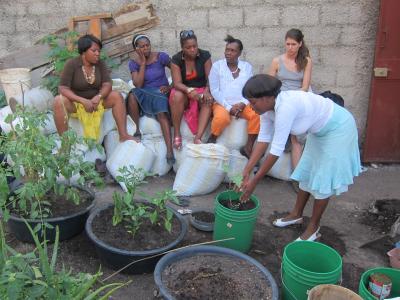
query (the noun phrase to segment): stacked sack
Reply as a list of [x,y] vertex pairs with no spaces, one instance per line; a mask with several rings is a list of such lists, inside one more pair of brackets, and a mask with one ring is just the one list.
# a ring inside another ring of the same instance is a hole
[[[283,152],[282,154],[275,163],[274,165],[267,174],[269,176],[279,179],[287,181],[291,181],[290,177],[292,173],[292,169],[291,154],[290,152]],[[261,159],[260,161],[260,165],[265,161],[266,157],[270,150],[271,144],[269,144],[269,146],[265,154]]]
[[191,196],[207,194],[215,190],[221,183],[225,177],[224,166],[228,164],[230,154],[228,149],[222,145],[212,144],[202,144],[198,145],[194,144],[188,144],[186,147],[186,155],[184,159],[181,163],[176,175],[173,188],[177,193],[178,196]]

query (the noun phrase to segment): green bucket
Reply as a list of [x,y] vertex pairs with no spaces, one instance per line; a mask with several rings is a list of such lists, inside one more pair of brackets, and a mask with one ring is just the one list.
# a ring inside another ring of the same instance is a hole
[[283,295],[283,300],[306,300],[308,296],[307,292],[315,286],[322,284],[336,284],[341,281],[342,265],[342,260],[340,255],[332,248],[322,243],[306,241],[297,241],[289,244],[285,247],[282,262],[282,273]]
[[231,199],[233,200],[238,199],[238,193],[231,191],[224,191],[216,196],[215,203],[215,219],[213,237],[214,240],[224,239],[233,237],[235,239],[227,241],[220,242],[216,245],[229,248],[243,252],[248,252],[251,246],[255,224],[259,210],[259,201],[256,196],[252,195],[249,199],[257,205],[253,209],[245,211],[236,211],[225,207],[219,202],[222,200]]
[[368,290],[369,277],[373,273],[381,273],[387,275],[392,281],[392,288],[391,293],[389,297],[391,298],[400,297],[400,269],[387,268],[383,267],[379,267],[377,268],[369,269],[362,274],[359,285],[359,294],[363,299],[368,300],[376,300],[377,298],[372,295]]

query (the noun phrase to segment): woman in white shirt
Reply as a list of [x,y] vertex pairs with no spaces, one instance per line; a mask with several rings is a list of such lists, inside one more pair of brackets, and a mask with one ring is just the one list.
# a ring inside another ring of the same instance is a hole
[[214,143],[217,138],[230,123],[232,116],[238,118],[245,118],[248,122],[247,130],[248,136],[246,145],[241,149],[241,153],[249,158],[251,152],[259,130],[259,117],[251,108],[247,100],[242,95],[242,89],[249,78],[253,75],[252,67],[249,63],[239,59],[243,49],[243,45],[241,41],[229,35],[225,39],[226,45],[224,54],[226,59],[219,60],[213,64],[210,72],[209,79],[210,91],[216,102],[213,105],[213,118],[211,124],[211,135],[208,141]]
[[[291,178],[299,182],[300,190],[298,194],[295,206],[289,215],[284,218],[275,220],[273,224],[278,227],[285,227],[289,225],[302,223],[303,211],[311,193],[315,199],[312,216],[306,230],[298,239],[303,240],[315,240],[320,236],[319,231],[320,220],[331,196],[347,191],[349,185],[353,183],[353,177],[359,175],[361,168],[358,144],[358,134],[354,118],[347,110],[337,105],[333,102],[316,94],[302,91],[286,91],[280,92],[281,80],[269,75],[261,74],[252,77],[243,88],[243,97],[248,99],[253,109],[260,115],[260,132],[249,161],[243,172],[244,180],[240,190],[244,191],[240,201],[247,201],[259,181],[272,167],[284,150],[285,144],[289,134],[297,135],[307,133],[308,135],[303,154]],[[250,179],[250,172],[265,152],[270,142],[271,149],[267,157],[254,177]]]

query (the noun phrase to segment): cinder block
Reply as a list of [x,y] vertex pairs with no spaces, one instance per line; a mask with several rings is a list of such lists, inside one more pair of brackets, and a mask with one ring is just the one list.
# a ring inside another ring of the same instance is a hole
[[253,28],[247,27],[245,28],[236,28],[232,30],[228,30],[229,34],[241,40],[244,46],[244,48],[249,50],[255,47],[261,47],[263,44],[263,30],[260,28]]
[[336,73],[337,73],[336,69],[329,66],[323,65],[319,65],[313,64],[311,80],[312,89],[315,90],[315,89],[320,90],[320,89],[325,90],[331,89],[331,88],[336,86]]
[[162,30],[161,37],[162,39],[161,44],[164,49],[168,48],[169,49],[173,49],[172,53],[168,52],[171,56],[177,52],[180,51],[181,48],[178,36],[180,32],[176,30],[171,28],[163,28]]
[[20,19],[17,17],[9,17],[2,15],[0,21],[0,33],[15,34],[16,28],[16,19]]
[[26,3],[21,3],[16,1],[10,0],[1,0],[1,10],[4,14],[4,15],[8,17],[17,16],[25,16],[27,13],[27,7],[30,6]]
[[[55,8],[48,2],[50,1],[32,1],[28,6],[28,14],[35,15],[40,15],[44,14],[48,11]],[[58,12],[54,11],[53,12],[54,14],[58,14]]]
[[345,24],[350,23],[350,9],[349,5],[345,5],[342,3],[327,3],[322,6],[321,13],[321,22],[323,25],[330,24]]
[[342,67],[337,67],[337,76],[336,83],[338,87],[351,87],[355,86],[357,81],[358,81],[358,76],[356,68],[354,67],[340,66]]
[[254,73],[256,74],[259,73],[266,73],[268,69],[273,58],[274,57],[279,54],[279,49],[273,47],[269,48],[263,47],[254,47],[256,48],[246,49],[245,48],[244,59],[245,60],[252,64]]
[[53,14],[47,15],[42,15],[38,16],[39,22],[39,28],[40,30],[45,32],[45,35],[55,31],[66,26],[68,19],[64,17],[64,18],[61,17]]
[[317,46],[337,46],[339,43],[339,38],[341,34],[342,26],[334,25],[327,25],[322,28],[318,25],[319,26],[304,27],[301,29],[303,33],[305,42],[311,48]]
[[256,26],[259,28],[263,28],[267,26],[275,26],[279,25],[280,15],[280,9],[271,5],[269,6],[262,6],[244,7],[244,24],[247,26]]
[[211,9],[210,11],[209,20],[210,28],[214,28],[227,27],[231,28],[238,27],[243,25],[243,10],[240,8],[226,8],[222,9]]
[[200,48],[208,49],[212,47],[214,47],[220,49],[219,52],[223,52],[225,48],[225,44],[224,39],[225,39],[227,34],[227,30],[224,28],[221,28],[217,29],[199,29],[195,30],[195,33],[198,39],[198,43]]
[[263,0],[225,0],[226,6],[236,6],[241,7],[255,5],[259,4],[263,4],[267,1]]
[[282,52],[284,49],[285,40],[284,38],[287,30],[283,28],[279,27],[268,27],[263,29],[261,38],[263,46],[268,47],[278,47],[282,49]]
[[16,32],[32,32],[37,31],[39,30],[39,26],[40,18],[37,16],[32,16],[28,19],[29,18],[18,18],[16,21]]
[[315,4],[311,4],[307,5],[285,6],[283,9],[282,20],[282,24],[286,26],[295,27],[311,25],[317,25],[319,22],[320,6]]
[[355,47],[338,47],[334,48],[330,47],[321,47],[321,58],[323,63],[329,66],[337,67],[338,66],[345,66],[352,67],[356,66],[356,63],[359,49]]
[[[164,28],[168,27],[169,28],[173,28],[177,27],[177,12],[174,10],[161,9],[156,11],[156,15],[159,17],[160,21],[160,27]],[[180,27],[176,28],[179,29],[179,28]]]
[[179,10],[177,13],[177,26],[181,28],[188,28],[192,29],[201,28],[206,28],[208,25],[208,10],[202,9],[192,10],[188,10],[184,9],[186,10]]
[[33,44],[32,35],[28,32],[17,32],[19,33],[14,36],[9,36],[7,40],[7,44],[8,42],[10,46],[8,49],[10,53],[14,51],[19,50],[22,48],[25,48],[30,46]]

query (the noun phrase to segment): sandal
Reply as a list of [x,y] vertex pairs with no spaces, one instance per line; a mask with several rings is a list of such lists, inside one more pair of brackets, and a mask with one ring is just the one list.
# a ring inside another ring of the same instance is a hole
[[174,137],[173,147],[178,150],[181,150],[182,148],[182,138],[181,136],[178,136]]

